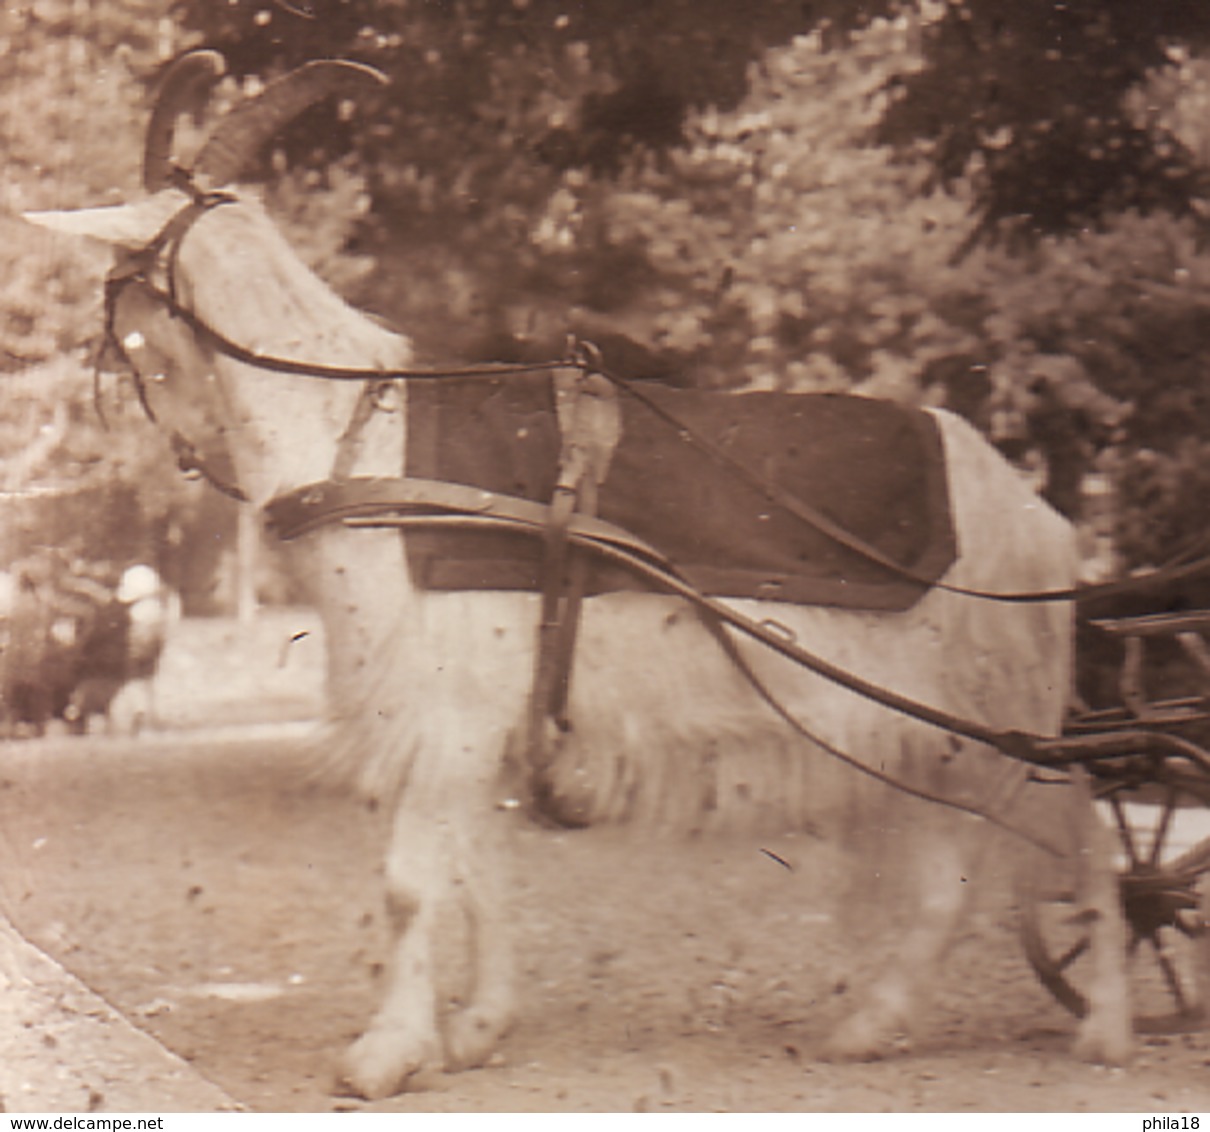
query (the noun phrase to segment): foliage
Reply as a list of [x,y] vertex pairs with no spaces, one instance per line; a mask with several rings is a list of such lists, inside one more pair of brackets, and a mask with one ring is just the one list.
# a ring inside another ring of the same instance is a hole
[[[21,210],[100,203],[134,187],[137,166],[124,159],[137,152],[132,126],[137,93],[122,63],[102,64],[105,51],[114,49],[105,21],[73,14],[78,7],[64,1],[6,6],[0,25],[0,130],[6,156],[0,260],[0,371],[11,371],[79,345],[78,325],[95,310],[96,289],[88,275],[79,271],[68,245],[42,235],[15,219]],[[146,18],[130,20],[131,29],[145,26]]]
[[744,94],[747,66],[765,47],[831,18],[857,21],[880,4],[854,4],[847,0],[766,0],[740,7],[726,0],[601,0],[568,6],[559,0],[463,0],[420,4],[397,0],[312,0],[302,3],[237,0],[220,6],[200,0],[181,0],[174,6],[186,28],[225,52],[234,74],[264,76],[318,55],[360,59],[380,67],[392,81],[386,94],[347,122],[331,107],[314,110],[279,141],[290,165],[320,166],[351,149],[375,202],[361,241],[380,261],[375,305],[418,333],[422,350],[447,357],[546,349],[568,329],[564,309],[569,277],[578,302],[577,274],[604,274],[588,261],[552,261],[534,230],[566,174],[607,181],[637,153],[662,153],[679,144],[688,107],[733,103]]
[[[519,153],[539,172],[579,169],[594,177],[617,170],[636,150],[665,152],[683,142],[686,114],[711,105],[727,112],[745,95],[747,65],[798,35],[819,31],[830,48],[878,18],[910,12],[911,0],[757,0],[741,6],[725,0],[593,0],[570,6],[558,0],[448,0],[419,4],[405,0],[228,0],[177,0],[182,22],[231,54],[240,74],[327,54],[350,55],[383,67],[397,92],[374,139],[357,142],[375,166],[386,153],[453,188],[467,210],[498,195],[499,173],[512,174]],[[966,177],[975,158],[980,172],[972,184],[986,236],[1010,218],[1018,235],[1066,231],[1124,209],[1184,211],[1203,188],[1204,170],[1168,131],[1132,112],[1127,97],[1157,71],[1210,42],[1210,9],[1195,3],[1140,4],[1137,0],[1019,0],[1008,8],[998,0],[934,1],[922,48],[925,65],[896,79],[897,96],[880,126],[881,140],[902,146],[928,141],[936,175],[946,184]]]
[[746,65],[767,47],[829,20],[861,21],[881,5],[840,0],[763,0],[741,7],[726,0],[598,0],[572,5],[555,0],[458,0],[419,4],[405,0],[310,0],[306,3],[234,0],[218,5],[199,0],[178,0],[175,7],[183,24],[226,53],[236,74],[261,74],[266,67],[283,68],[320,55],[357,58],[380,67],[391,77],[393,93],[377,116],[373,139],[358,140],[367,153],[372,145],[431,172],[445,170],[452,154],[477,166],[467,171],[465,188],[471,196],[492,185],[484,175],[511,164],[517,153],[559,169],[577,166],[599,171],[615,168],[633,146],[664,148],[679,142],[681,119],[688,106],[733,103],[744,94]]
[[1061,480],[1060,501],[1072,499],[1085,472],[1096,467],[1112,477],[1120,492],[1119,549],[1134,564],[1166,558],[1187,545],[1192,530],[1176,487],[1181,477],[1154,483],[1146,494],[1147,517],[1140,514],[1137,475],[1144,466],[1187,467],[1194,452],[1186,442],[1210,425],[1200,356],[1210,344],[1204,313],[1210,264],[1193,220],[1159,213],[1146,217],[1127,212],[1110,220],[1102,231],[1045,240],[1027,255],[1003,256],[994,277],[994,306],[984,324],[984,340],[1001,432],[1047,448],[1052,470]]
[[881,124],[886,139],[927,138],[934,144],[933,159],[944,181],[964,178],[976,156],[981,170],[976,182],[980,214],[988,228],[1011,218],[1016,235],[1070,231],[1089,221],[1098,222],[1123,209],[1184,211],[1205,188],[1205,166],[1199,167],[1188,149],[1155,121],[1137,118],[1127,97],[1153,74],[1210,42],[1210,8],[1196,3],[1147,4],[1131,0],[1020,0],[1008,7],[999,0],[950,0],[942,18],[929,24],[924,45],[926,65],[902,80],[903,94]]
[[952,263],[971,230],[969,195],[928,189],[928,162],[869,142],[885,110],[887,81],[920,65],[914,21],[877,21],[846,49],[827,51],[819,34],[771,51],[752,69],[748,96],[729,114],[709,109],[691,117],[687,142],[664,170],[647,165],[596,203],[602,214],[595,234],[620,258],[628,252],[639,278],[653,279],[628,321],[660,347],[689,356],[711,384],[749,384],[807,389],[861,388],[864,392],[920,400],[920,373],[929,362],[977,348],[968,328],[943,314],[964,304],[970,267]]

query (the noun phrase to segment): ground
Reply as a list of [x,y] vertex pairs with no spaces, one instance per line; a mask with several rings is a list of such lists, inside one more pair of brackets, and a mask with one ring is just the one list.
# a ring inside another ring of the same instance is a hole
[[[133,738],[48,739],[0,746],[0,905],[22,934],[243,1107],[271,1111],[817,1110],[1101,1110],[1167,1114],[1210,1109],[1210,1034],[1146,1039],[1128,1070],[1080,1065],[1067,1052],[1075,1023],[1043,992],[1020,953],[1011,893],[998,887],[982,894],[975,917],[949,962],[936,1009],[913,1048],[878,1064],[830,1065],[813,1056],[861,986],[838,975],[854,944],[828,911],[833,881],[828,848],[808,836],[667,842],[611,830],[570,833],[533,828],[518,815],[517,923],[525,1001],[522,1020],[489,1068],[425,1080],[425,1089],[372,1105],[332,1095],[335,1059],[370,1017],[385,949],[379,870],[385,819],[335,787],[307,779],[299,756],[305,724],[281,720],[307,714],[314,685],[280,644],[308,627],[284,621],[275,627],[260,697],[237,705],[228,688],[252,678],[219,668],[202,681],[200,641],[249,640],[239,629],[210,625],[175,644],[165,671],[197,681],[193,697],[172,692],[193,714],[188,726]],[[174,1098],[149,1086],[141,1111],[170,1110]],[[48,1044],[48,1066],[70,1054]]]

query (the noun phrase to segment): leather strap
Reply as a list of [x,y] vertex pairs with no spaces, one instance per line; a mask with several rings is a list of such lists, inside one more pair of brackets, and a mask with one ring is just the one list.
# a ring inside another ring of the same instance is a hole
[[[547,505],[464,485],[415,477],[353,477],[342,482],[322,481],[300,487],[273,499],[264,509],[269,531],[287,542],[330,523],[398,515],[470,515],[496,518],[530,528],[544,529],[549,518]],[[574,513],[567,524],[570,533],[625,550],[667,570],[673,566],[658,549],[623,528],[593,517]]]
[[562,439],[558,478],[548,515],[542,573],[542,597],[530,707],[527,751],[532,773],[538,776],[548,769],[556,751],[548,740],[548,720],[560,734],[571,729],[566,711],[587,571],[586,553],[568,554],[569,530],[573,517],[595,514],[599,492],[621,435],[621,415],[615,388],[605,378],[573,368],[554,374],[556,412]]

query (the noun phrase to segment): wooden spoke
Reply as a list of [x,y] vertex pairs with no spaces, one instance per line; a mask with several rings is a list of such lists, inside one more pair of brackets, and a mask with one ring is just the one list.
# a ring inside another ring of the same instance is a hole
[[1088,951],[1091,944],[1091,936],[1085,935],[1078,940],[1054,962],[1059,971],[1063,971]]
[[[1136,1010],[1133,1024],[1139,1033],[1187,1032],[1210,1025],[1210,965],[1204,951],[1210,944],[1205,908],[1210,905],[1204,893],[1210,868],[1210,839],[1164,860],[1179,829],[1177,813],[1182,804],[1207,804],[1199,792],[1179,783],[1158,789],[1155,782],[1137,787],[1119,784],[1104,792],[1101,800],[1114,816],[1122,853],[1121,896],[1127,923],[1126,956]],[[1021,891],[1021,936],[1026,956],[1045,988],[1073,1015],[1084,1018],[1089,1009],[1086,991],[1090,974],[1091,933],[1081,905],[1076,861],[1057,865],[1052,876],[1026,874]]]
[[1166,792],[1163,810],[1158,824],[1155,830],[1148,863],[1153,869],[1159,867],[1166,839],[1171,827],[1171,822],[1176,809],[1177,789],[1170,784]]
[[1166,983],[1180,1014],[1185,1015],[1189,1013],[1191,1006],[1172,960],[1158,940],[1152,938],[1151,942],[1157,962],[1163,974]]
[[1140,864],[1133,831],[1126,818],[1119,792],[1109,796],[1109,802],[1118,828],[1121,841],[1127,853],[1128,865],[1131,869],[1137,868]]

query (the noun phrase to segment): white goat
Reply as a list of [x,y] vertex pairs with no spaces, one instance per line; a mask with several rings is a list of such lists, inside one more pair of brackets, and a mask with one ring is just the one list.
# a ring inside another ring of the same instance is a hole
[[[328,646],[333,758],[396,813],[385,871],[394,942],[384,1003],[343,1064],[344,1087],[370,1098],[390,1094],[426,1068],[481,1065],[515,1019],[506,859],[502,774],[526,727],[539,597],[517,592],[428,592],[413,586],[399,532],[325,525],[291,543],[293,562],[322,615]],[[842,768],[778,716],[679,598],[623,591],[586,598],[569,709],[573,728],[563,739],[552,780],[586,820],[642,819],[685,827],[746,824],[773,830],[865,813],[912,880],[918,905],[896,956],[831,1040],[834,1055],[873,1057],[913,1021],[959,920],[990,826],[972,817],[903,797]],[[211,475],[236,483],[253,505],[335,474],[398,477],[404,466],[407,383],[399,383],[393,412],[371,412],[353,448],[341,437],[360,404],[358,385],[278,373],[230,356],[162,298],[171,289],[180,308],[247,349],[322,365],[396,369],[409,363],[410,343],[350,308],[302,264],[253,198],[233,191],[227,204],[195,210],[156,252],[133,265],[141,281],[120,291],[113,305],[114,333],[141,377],[157,420],[185,438]],[[827,659],[919,701],[995,727],[1055,733],[1070,686],[1072,627],[1068,604],[1008,605],[934,589],[903,613],[880,613],[736,600],[732,604],[758,621],[770,617]],[[906,783],[990,808],[1021,828],[1042,811],[1024,764],[880,707],[745,640],[736,640],[744,660],[788,711],[827,741]],[[939,412],[959,555],[943,580],[952,586],[1004,592],[1071,586],[1076,566],[1072,532],[965,421]],[[1078,774],[1065,830],[1046,801],[1048,835],[1084,859],[1095,959],[1089,1011],[1077,1042],[1083,1056],[1120,1062],[1130,1044],[1122,923],[1103,837]],[[42,225],[107,241],[118,249],[119,271],[192,204],[167,167],[173,106],[158,109],[148,141],[147,198],[118,207],[30,216]],[[337,66],[317,64],[289,77],[236,111],[197,157],[193,185],[228,186],[249,154],[290,114],[327,91]],[[457,1010],[442,1003],[435,976],[438,914],[446,905],[462,909],[472,930],[468,985]],[[206,78],[214,60],[192,56],[192,79]]]

